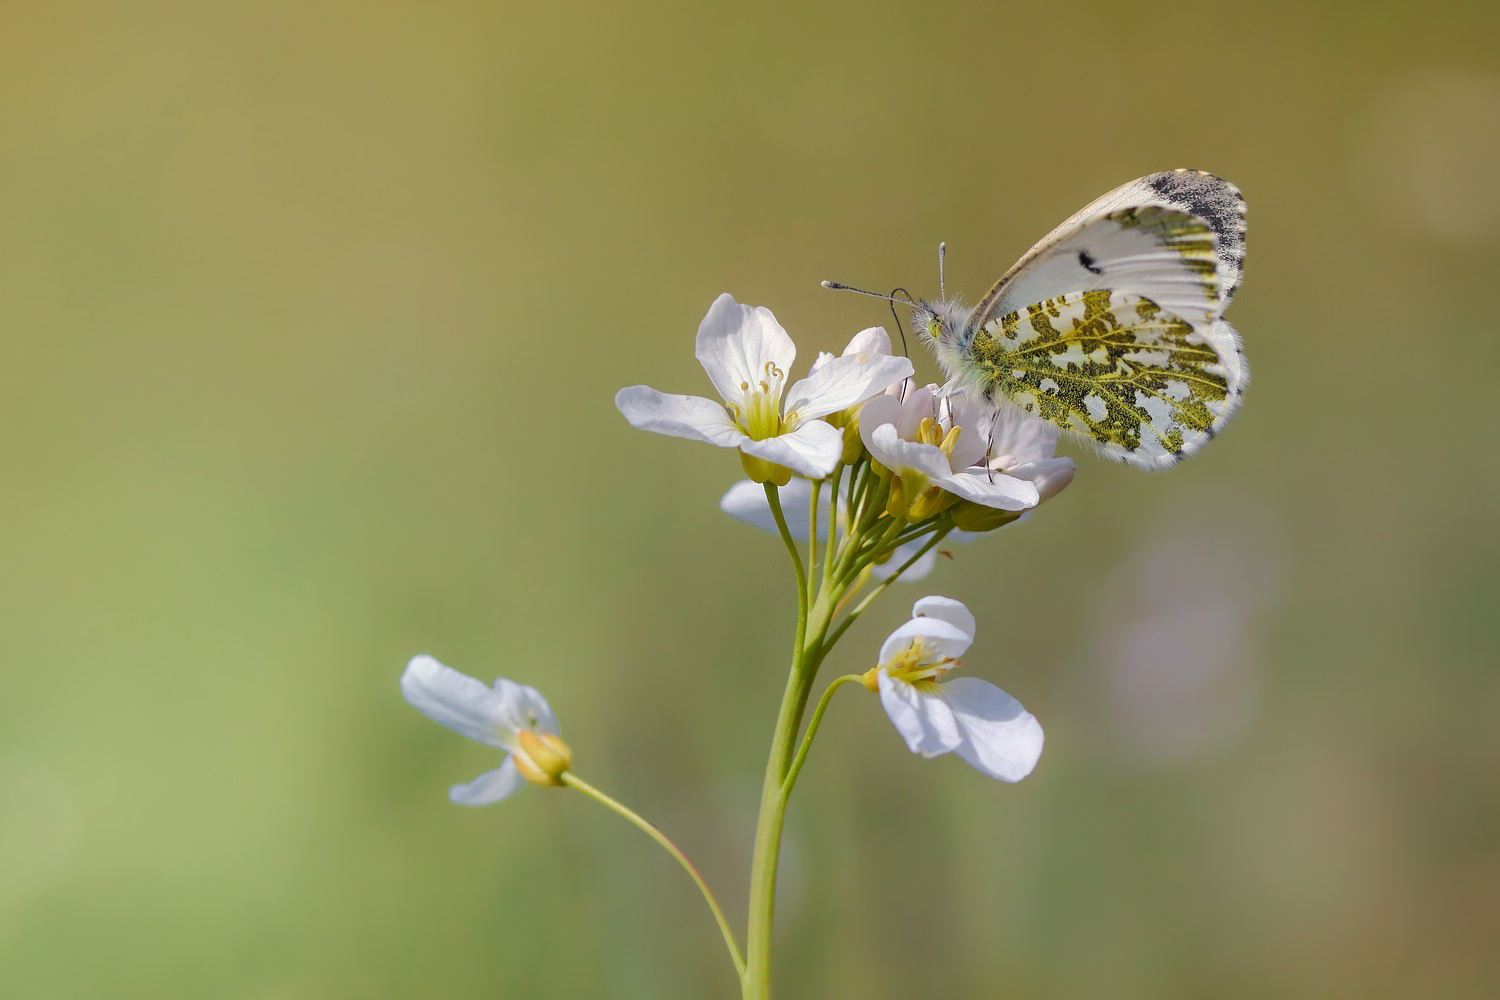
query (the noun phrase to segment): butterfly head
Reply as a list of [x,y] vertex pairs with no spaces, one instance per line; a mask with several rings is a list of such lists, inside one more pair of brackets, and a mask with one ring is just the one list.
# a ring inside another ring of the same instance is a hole
[[972,311],[955,301],[944,300],[933,302],[923,300],[913,305],[912,324],[919,337],[928,343],[945,372],[951,376],[959,370],[962,357],[974,335],[974,331],[970,322]]

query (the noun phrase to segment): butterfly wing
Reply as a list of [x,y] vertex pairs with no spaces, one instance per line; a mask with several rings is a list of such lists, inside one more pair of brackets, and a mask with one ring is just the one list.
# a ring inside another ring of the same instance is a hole
[[1192,453],[1213,437],[1237,408],[1249,376],[1238,336],[1221,314],[1244,276],[1244,202],[1235,186],[1204,172],[1180,170],[1154,174],[1128,183],[1091,203],[1044,238],[1001,278],[969,316],[973,334],[961,366],[963,380],[994,397],[1005,397],[1067,430],[1094,441],[1108,457],[1146,468],[1162,468]]
[[1164,468],[1197,450],[1214,436],[1239,403],[1235,368],[1226,364],[1199,327],[1138,294],[1102,289],[1064,294],[998,318],[975,331],[965,366],[972,380],[987,387],[992,398],[1003,397],[1025,410],[1094,442],[1107,457],[1145,468]]
[[1110,218],[1118,212],[1154,208],[1178,212],[1199,219],[1211,231],[1217,284],[1214,314],[1220,315],[1243,280],[1246,229],[1244,199],[1234,185],[1206,172],[1176,169],[1136,179],[1100,197],[1062,223],[1040,241],[1001,277],[975,309],[976,323],[1073,291],[1110,288],[1150,295],[1168,292],[1185,284],[1172,254],[1162,254],[1149,238],[1154,234],[1120,224]]

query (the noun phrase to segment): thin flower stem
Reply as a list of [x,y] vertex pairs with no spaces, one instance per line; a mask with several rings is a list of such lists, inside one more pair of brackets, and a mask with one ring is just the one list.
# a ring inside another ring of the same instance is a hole
[[828,706],[835,691],[846,683],[863,681],[859,674],[848,674],[837,678],[830,683],[821,697],[811,716],[801,745],[782,784],[782,792],[784,799],[789,797],[818,730],[822,717]]
[[685,855],[654,825],[621,803],[586,782],[570,770],[558,776],[562,783],[579,791],[612,810],[639,828],[667,851],[686,871],[697,886],[708,905],[719,927],[737,974],[743,978],[745,962],[733,933],[721,908],[701,874]]
[[[807,586],[809,590],[809,601],[811,598],[811,589],[817,572],[818,560],[819,521],[818,514],[818,504],[822,486],[822,480],[816,480],[811,483],[810,506],[808,518],[809,532],[807,551]],[[834,497],[838,494],[835,486]]]
[[768,482],[763,484],[773,517],[792,561],[796,579],[799,607],[798,622],[796,638],[796,648],[800,651],[805,633],[808,604],[810,600],[805,569],[796,543],[789,531],[780,501],[778,488],[773,484]]
[[[841,464],[834,468],[830,482],[830,508],[828,521],[826,550],[824,555],[821,587],[826,588],[831,580],[831,571],[837,554],[840,550],[836,545],[838,538],[838,525],[840,482],[844,468]],[[814,504],[814,518],[816,518],[816,504]]]

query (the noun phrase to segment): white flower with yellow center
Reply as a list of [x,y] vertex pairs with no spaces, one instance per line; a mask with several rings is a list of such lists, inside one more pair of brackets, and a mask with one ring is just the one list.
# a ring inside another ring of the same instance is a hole
[[865,404],[859,415],[860,434],[873,459],[892,474],[889,513],[915,523],[936,515],[960,499],[1000,510],[1017,511],[1035,506],[1039,499],[1037,487],[1030,482],[986,468],[993,407],[966,397],[940,397],[935,385],[912,390],[903,401],[891,395],[879,395]]
[[912,619],[895,630],[881,647],[879,664],[862,677],[865,686],[879,694],[884,709],[912,752],[929,758],[953,751],[980,772],[1006,782],[1020,781],[1032,771],[1043,749],[1043,732],[1037,720],[1006,692],[980,679],[964,677],[949,679],[948,674],[962,664],[960,658],[972,642],[976,620],[960,601],[932,595],[916,602]]
[[699,327],[694,353],[723,400],[721,404],[702,397],[662,393],[643,385],[621,389],[615,403],[632,427],[739,449],[748,477],[757,482],[787,483],[794,472],[814,479],[831,473],[843,452],[842,432],[820,418],[863,402],[911,373],[911,361],[866,350],[828,360],[803,379],[788,385],[788,374],[796,356],[795,345],[768,308],[738,305],[727,293],[716,299]]
[[403,696],[425,716],[467,737],[510,753],[501,766],[466,784],[452,786],[449,799],[456,804],[474,806],[493,804],[510,796],[528,781],[543,785],[559,784],[558,777],[571,765],[571,754],[558,736],[557,722],[544,697],[533,688],[498,677],[491,688],[425,654],[412,657],[400,680]]

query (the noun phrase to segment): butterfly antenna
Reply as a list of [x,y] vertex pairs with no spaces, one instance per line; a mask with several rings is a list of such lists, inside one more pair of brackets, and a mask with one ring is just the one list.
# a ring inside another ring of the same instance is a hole
[[[903,356],[910,357],[905,336],[903,323],[899,315],[896,311],[895,306],[898,302],[912,307],[916,304],[911,295],[906,289],[897,286],[888,297],[891,304],[890,308],[897,327],[902,347]],[[895,297],[898,292],[905,296],[905,300],[900,300]]]
[[939,258],[940,296],[946,302],[945,279],[945,270],[944,266],[946,251],[946,242],[940,242],[938,250]]

